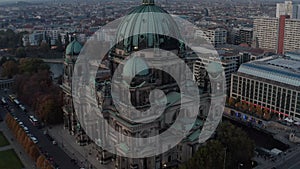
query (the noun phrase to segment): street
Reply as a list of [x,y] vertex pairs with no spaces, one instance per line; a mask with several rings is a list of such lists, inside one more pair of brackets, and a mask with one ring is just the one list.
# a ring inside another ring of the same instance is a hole
[[[29,130],[32,135],[38,139],[38,143],[37,144],[40,148],[41,151],[45,152],[51,157],[53,157],[54,161],[59,167],[61,169],[74,169],[79,168],[78,166],[71,162],[72,160],[65,152],[56,145],[53,145],[51,141],[43,134],[43,129],[37,129],[39,128],[33,126],[31,122],[29,120],[28,115],[24,113],[21,109],[8,99],[8,95],[1,92],[1,96],[0,97],[5,96],[7,102],[10,109],[14,109],[15,115],[19,120],[23,122],[23,123]],[[0,116],[4,119],[7,112],[7,110],[2,106],[1,105],[0,112]],[[28,112],[31,114],[33,113]]]

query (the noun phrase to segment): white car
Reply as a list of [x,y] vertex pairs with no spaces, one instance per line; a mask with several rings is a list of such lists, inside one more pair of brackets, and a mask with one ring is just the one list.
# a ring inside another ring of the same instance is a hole
[[35,145],[36,143],[37,145],[38,141],[37,138],[32,136],[31,139]]
[[25,132],[25,133],[29,133],[29,129],[25,126],[23,128]]

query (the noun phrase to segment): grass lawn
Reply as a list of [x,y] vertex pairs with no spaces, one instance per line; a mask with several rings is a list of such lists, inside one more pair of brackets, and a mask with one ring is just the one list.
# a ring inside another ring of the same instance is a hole
[[6,138],[3,134],[4,133],[0,132],[0,147],[6,146],[10,144],[9,143]]
[[0,154],[0,169],[22,169],[24,167],[22,163],[13,149],[9,149],[11,150],[1,151]]

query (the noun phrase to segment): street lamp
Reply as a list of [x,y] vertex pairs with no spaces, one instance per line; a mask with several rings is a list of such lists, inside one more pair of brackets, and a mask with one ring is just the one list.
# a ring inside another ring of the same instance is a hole
[[227,147],[225,147],[224,150],[224,156],[223,169],[225,169],[226,165],[226,157],[227,151]]
[[238,165],[238,169],[241,169],[239,168],[243,167],[243,163],[239,163]]

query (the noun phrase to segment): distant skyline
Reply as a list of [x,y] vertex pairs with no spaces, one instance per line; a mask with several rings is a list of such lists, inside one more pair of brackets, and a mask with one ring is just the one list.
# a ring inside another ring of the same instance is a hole
[[[53,1],[59,1],[57,0],[0,0],[0,3],[6,2],[4,3],[11,2],[11,3],[23,1],[28,2],[38,2]],[[245,1],[259,1],[257,2],[262,1],[270,1],[279,2],[283,2],[286,0],[242,0]],[[295,2],[300,2],[300,0],[291,0]],[[225,0],[228,1],[241,1],[239,0]],[[103,1],[101,0],[90,0],[93,1]],[[65,0],[68,1],[72,1],[72,0]],[[77,1],[78,0],[74,0],[73,1]],[[188,1],[192,1],[194,0],[190,0]],[[157,0],[160,1],[162,0]],[[216,1],[218,0],[213,0]],[[58,0],[60,1],[62,0]],[[115,0],[111,0],[113,1]],[[221,1],[223,0],[219,0]]]
[[[36,2],[51,1],[62,1],[60,0],[0,0],[0,3],[5,2],[11,2],[11,3],[24,1],[25,2]],[[253,1],[270,1],[279,2],[283,2],[287,0],[250,0]],[[248,0],[225,0],[228,1],[250,1]],[[291,0],[295,2],[300,2],[300,0]],[[93,1],[104,1],[102,0],[90,0]],[[67,1],[73,1],[71,0],[64,0]],[[156,0],[159,1],[163,1],[161,0]],[[190,1],[194,1],[192,0],[187,0]],[[212,1],[216,1],[218,0],[214,0]],[[75,1],[77,0],[72,0]],[[114,1],[116,0],[111,0]]]

